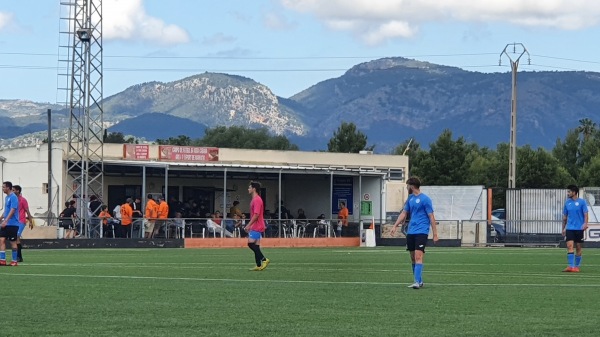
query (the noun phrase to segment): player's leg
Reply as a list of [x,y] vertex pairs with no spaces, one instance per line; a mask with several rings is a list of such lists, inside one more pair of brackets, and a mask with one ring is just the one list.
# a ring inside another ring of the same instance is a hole
[[567,230],[566,233],[567,258],[568,265],[566,269],[563,270],[563,272],[572,272],[574,267],[575,267],[574,246],[575,235],[574,231],[570,230]]
[[11,243],[12,253],[10,266],[17,266],[18,264],[18,248],[17,244],[18,236],[19,226],[6,226],[10,228],[9,229],[8,231],[9,235],[8,239],[9,239]]
[[581,263],[582,258],[583,238],[583,230],[579,231],[577,231],[577,236],[574,241],[575,245],[575,250],[574,267],[573,271],[578,272],[579,272],[579,268]]
[[262,270],[266,269],[270,262],[270,260],[264,256],[261,249],[260,248],[260,239],[258,239],[255,243],[261,259],[261,265],[260,269]]
[[412,269],[413,273],[414,283],[408,286],[410,288],[417,289],[419,288],[419,284],[417,281],[415,273],[416,259],[416,254],[415,250],[416,244],[416,236],[413,234],[407,234],[406,237],[406,243],[407,247],[406,250],[410,252],[409,253],[411,258]]
[[261,251],[260,250],[260,246],[257,245],[257,242],[260,242],[260,238],[261,238],[260,232],[250,230],[248,238],[248,246],[253,252],[255,256],[255,261],[256,267],[255,267],[250,270],[256,271],[263,270],[261,269],[262,265],[262,260],[264,257]]
[[6,256],[5,252],[6,244],[6,227],[1,229],[0,232],[0,265],[5,266],[6,264]]
[[423,283],[422,275],[423,267],[423,261],[427,239],[427,234],[420,234],[415,236],[415,270],[414,275],[415,283],[418,283],[419,287],[421,287]]
[[20,238],[25,227],[25,224],[19,224],[19,230],[17,234],[17,250],[18,248],[17,255],[17,261],[19,262],[23,262],[22,253],[22,247]]

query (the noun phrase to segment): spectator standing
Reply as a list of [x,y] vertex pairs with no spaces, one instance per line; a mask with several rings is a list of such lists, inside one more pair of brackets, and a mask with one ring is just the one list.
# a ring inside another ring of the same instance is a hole
[[159,199],[158,206],[158,215],[157,226],[155,226],[154,230],[153,237],[156,236],[162,227],[165,231],[165,235],[166,237],[166,232],[167,230],[166,225],[169,215],[169,207],[163,196],[162,195]]
[[[110,230],[109,225],[109,221],[112,222],[113,218],[108,210],[108,206],[106,205],[102,205],[101,207],[101,211],[99,215],[99,218],[101,221],[103,229],[103,237],[107,237],[107,234]],[[112,232],[114,238],[114,229]]]
[[341,231],[340,236],[343,236],[347,234],[348,223],[349,211],[344,201],[339,202],[339,209],[337,219],[338,217],[338,227]]
[[230,214],[231,215],[229,216],[233,218],[235,214],[236,215],[241,218],[244,215],[239,207],[240,202],[236,200],[236,201],[233,202],[232,206],[229,211]]
[[60,227],[64,228],[65,233],[64,234],[64,239],[74,238],[75,234],[75,230],[74,226],[75,224],[75,220],[77,217],[76,212],[76,208],[74,207],[75,203],[71,202],[65,202],[65,208],[59,216]]
[[131,229],[133,221],[133,209],[132,207],[133,201],[131,198],[127,198],[125,203],[121,206],[120,210],[121,214],[121,224],[119,227],[119,232],[118,237],[122,238],[126,238],[131,237]]
[[147,198],[147,202],[145,212],[145,219],[146,217],[145,226],[145,238],[152,238],[154,231],[155,224],[158,214],[158,205],[151,194],[148,194]]

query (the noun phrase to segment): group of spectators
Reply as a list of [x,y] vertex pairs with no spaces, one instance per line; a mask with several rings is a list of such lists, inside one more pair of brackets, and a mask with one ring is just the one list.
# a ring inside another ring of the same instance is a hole
[[[163,196],[148,194],[145,208],[142,212],[141,199],[128,197],[123,204],[118,205],[110,212],[107,206],[101,203],[96,196],[90,196],[87,208],[92,230],[91,237],[100,237],[100,224],[102,228],[103,237],[131,238],[133,225],[136,221],[143,225],[144,238],[153,238],[158,235],[161,230],[169,231],[168,236],[184,237],[185,219],[206,219],[206,226],[210,234],[216,233],[226,237],[245,236],[244,226],[247,218],[246,214],[241,211],[239,201],[234,201],[225,220],[221,211],[208,212],[206,208],[192,199],[184,203],[180,201],[175,197],[171,197],[168,204]],[[60,224],[65,230],[64,238],[73,238],[80,234],[81,227],[75,225],[78,223],[75,199],[65,203],[65,208],[60,215]],[[295,219],[306,225],[311,225],[303,208],[298,208],[295,218],[282,202],[281,207],[277,207],[275,213],[270,213],[266,210],[265,219],[277,220],[281,219],[287,221]],[[340,209],[338,213],[338,224],[337,229],[341,235],[344,228],[348,226],[348,210],[344,202],[340,202]],[[272,221],[267,221],[267,226],[271,228],[271,232],[278,231],[279,224]],[[324,224],[325,215],[321,214],[312,225]]]

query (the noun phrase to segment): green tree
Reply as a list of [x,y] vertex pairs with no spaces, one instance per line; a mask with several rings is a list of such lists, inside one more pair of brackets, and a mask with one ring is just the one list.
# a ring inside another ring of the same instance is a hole
[[589,163],[588,163],[580,170],[579,184],[583,186],[600,186],[600,175],[597,173],[600,172],[600,154],[590,159]]
[[578,166],[580,170],[584,167],[589,163],[590,163],[592,158],[600,155],[600,132],[596,131],[589,136],[587,140],[585,138],[581,143],[579,151]]
[[170,137],[166,140],[162,139],[157,139],[156,142],[159,145],[172,145],[185,146],[189,146],[193,145],[193,142],[191,138],[187,136],[183,135],[180,135],[176,137]]
[[342,122],[341,126],[334,133],[333,137],[329,140],[328,147],[328,152],[351,153],[358,153],[363,150],[373,150],[374,146],[367,147],[367,136],[356,128],[356,124],[349,122],[351,123]]
[[464,183],[468,185],[483,185],[489,187],[496,187],[500,185],[499,177],[497,173],[496,160],[496,152],[493,151],[487,148],[483,148],[479,150],[473,150],[467,153],[465,160],[466,162],[466,174]]
[[422,150],[419,143],[413,138],[410,138],[398,145],[396,147],[391,153],[393,155],[407,155],[409,158],[409,172],[412,172],[412,168],[414,164],[417,160],[417,157]]
[[132,137],[130,137],[126,139],[123,133],[119,132],[109,132],[105,129],[104,131],[103,140],[104,143],[115,143],[119,144],[126,143],[134,143],[135,139]]
[[282,150],[299,150],[298,146],[291,143],[287,137],[280,135],[271,135],[268,130],[264,128],[258,129],[250,129],[245,127],[237,126],[228,127],[220,126],[214,128],[205,130],[205,136],[198,141],[198,145],[205,146],[232,148],[257,149]]
[[469,144],[461,137],[456,140],[452,140],[452,132],[446,128],[436,141],[430,145],[429,153],[417,153],[411,175],[419,176],[426,185],[460,185],[464,184],[466,180],[468,164],[466,160],[469,153],[478,149],[477,144]]
[[595,133],[597,125],[597,124],[590,119],[588,118],[584,118],[579,120],[580,125],[578,126],[577,130],[583,137],[583,141],[588,140],[591,135]]
[[579,131],[576,129],[572,129],[567,132],[564,142],[557,138],[556,144],[552,151],[553,156],[557,159],[560,165],[566,169],[573,178],[577,179],[579,175],[580,165],[580,147],[582,143],[579,137]]
[[570,175],[566,169],[559,164],[559,161],[543,148],[533,149],[528,145],[517,149],[517,178],[516,185],[520,188],[560,188],[575,182],[574,178]]

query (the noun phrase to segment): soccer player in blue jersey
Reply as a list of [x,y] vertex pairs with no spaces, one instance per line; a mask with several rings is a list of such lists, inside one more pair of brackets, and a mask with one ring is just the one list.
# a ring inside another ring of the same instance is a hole
[[13,193],[12,188],[13,186],[11,182],[7,181],[2,184],[2,191],[6,194],[4,208],[4,212],[0,219],[0,266],[6,265],[6,255],[5,251],[7,238],[11,242],[12,252],[12,259],[10,265],[13,266],[17,266],[18,252],[17,241],[20,225],[18,217],[18,197]]
[[406,237],[407,249],[409,251],[413,267],[414,283],[409,286],[409,288],[420,289],[423,285],[422,273],[423,269],[423,259],[428,238],[430,226],[433,232],[433,242],[438,242],[438,237],[432,202],[428,196],[420,192],[421,181],[416,177],[412,177],[407,180],[407,188],[412,196],[407,201],[402,212],[392,228],[391,235],[394,235],[399,225],[403,223],[408,213],[411,214]]
[[[579,188],[575,185],[569,185],[567,188],[567,194],[568,198],[565,202],[563,210],[563,226],[562,233],[565,237],[568,254],[567,252],[568,267],[562,271],[566,272],[579,272],[582,258],[582,247],[584,235],[584,231],[588,228],[588,209],[586,201],[583,199],[579,198]],[[576,247],[576,249],[574,253],[574,243]]]

